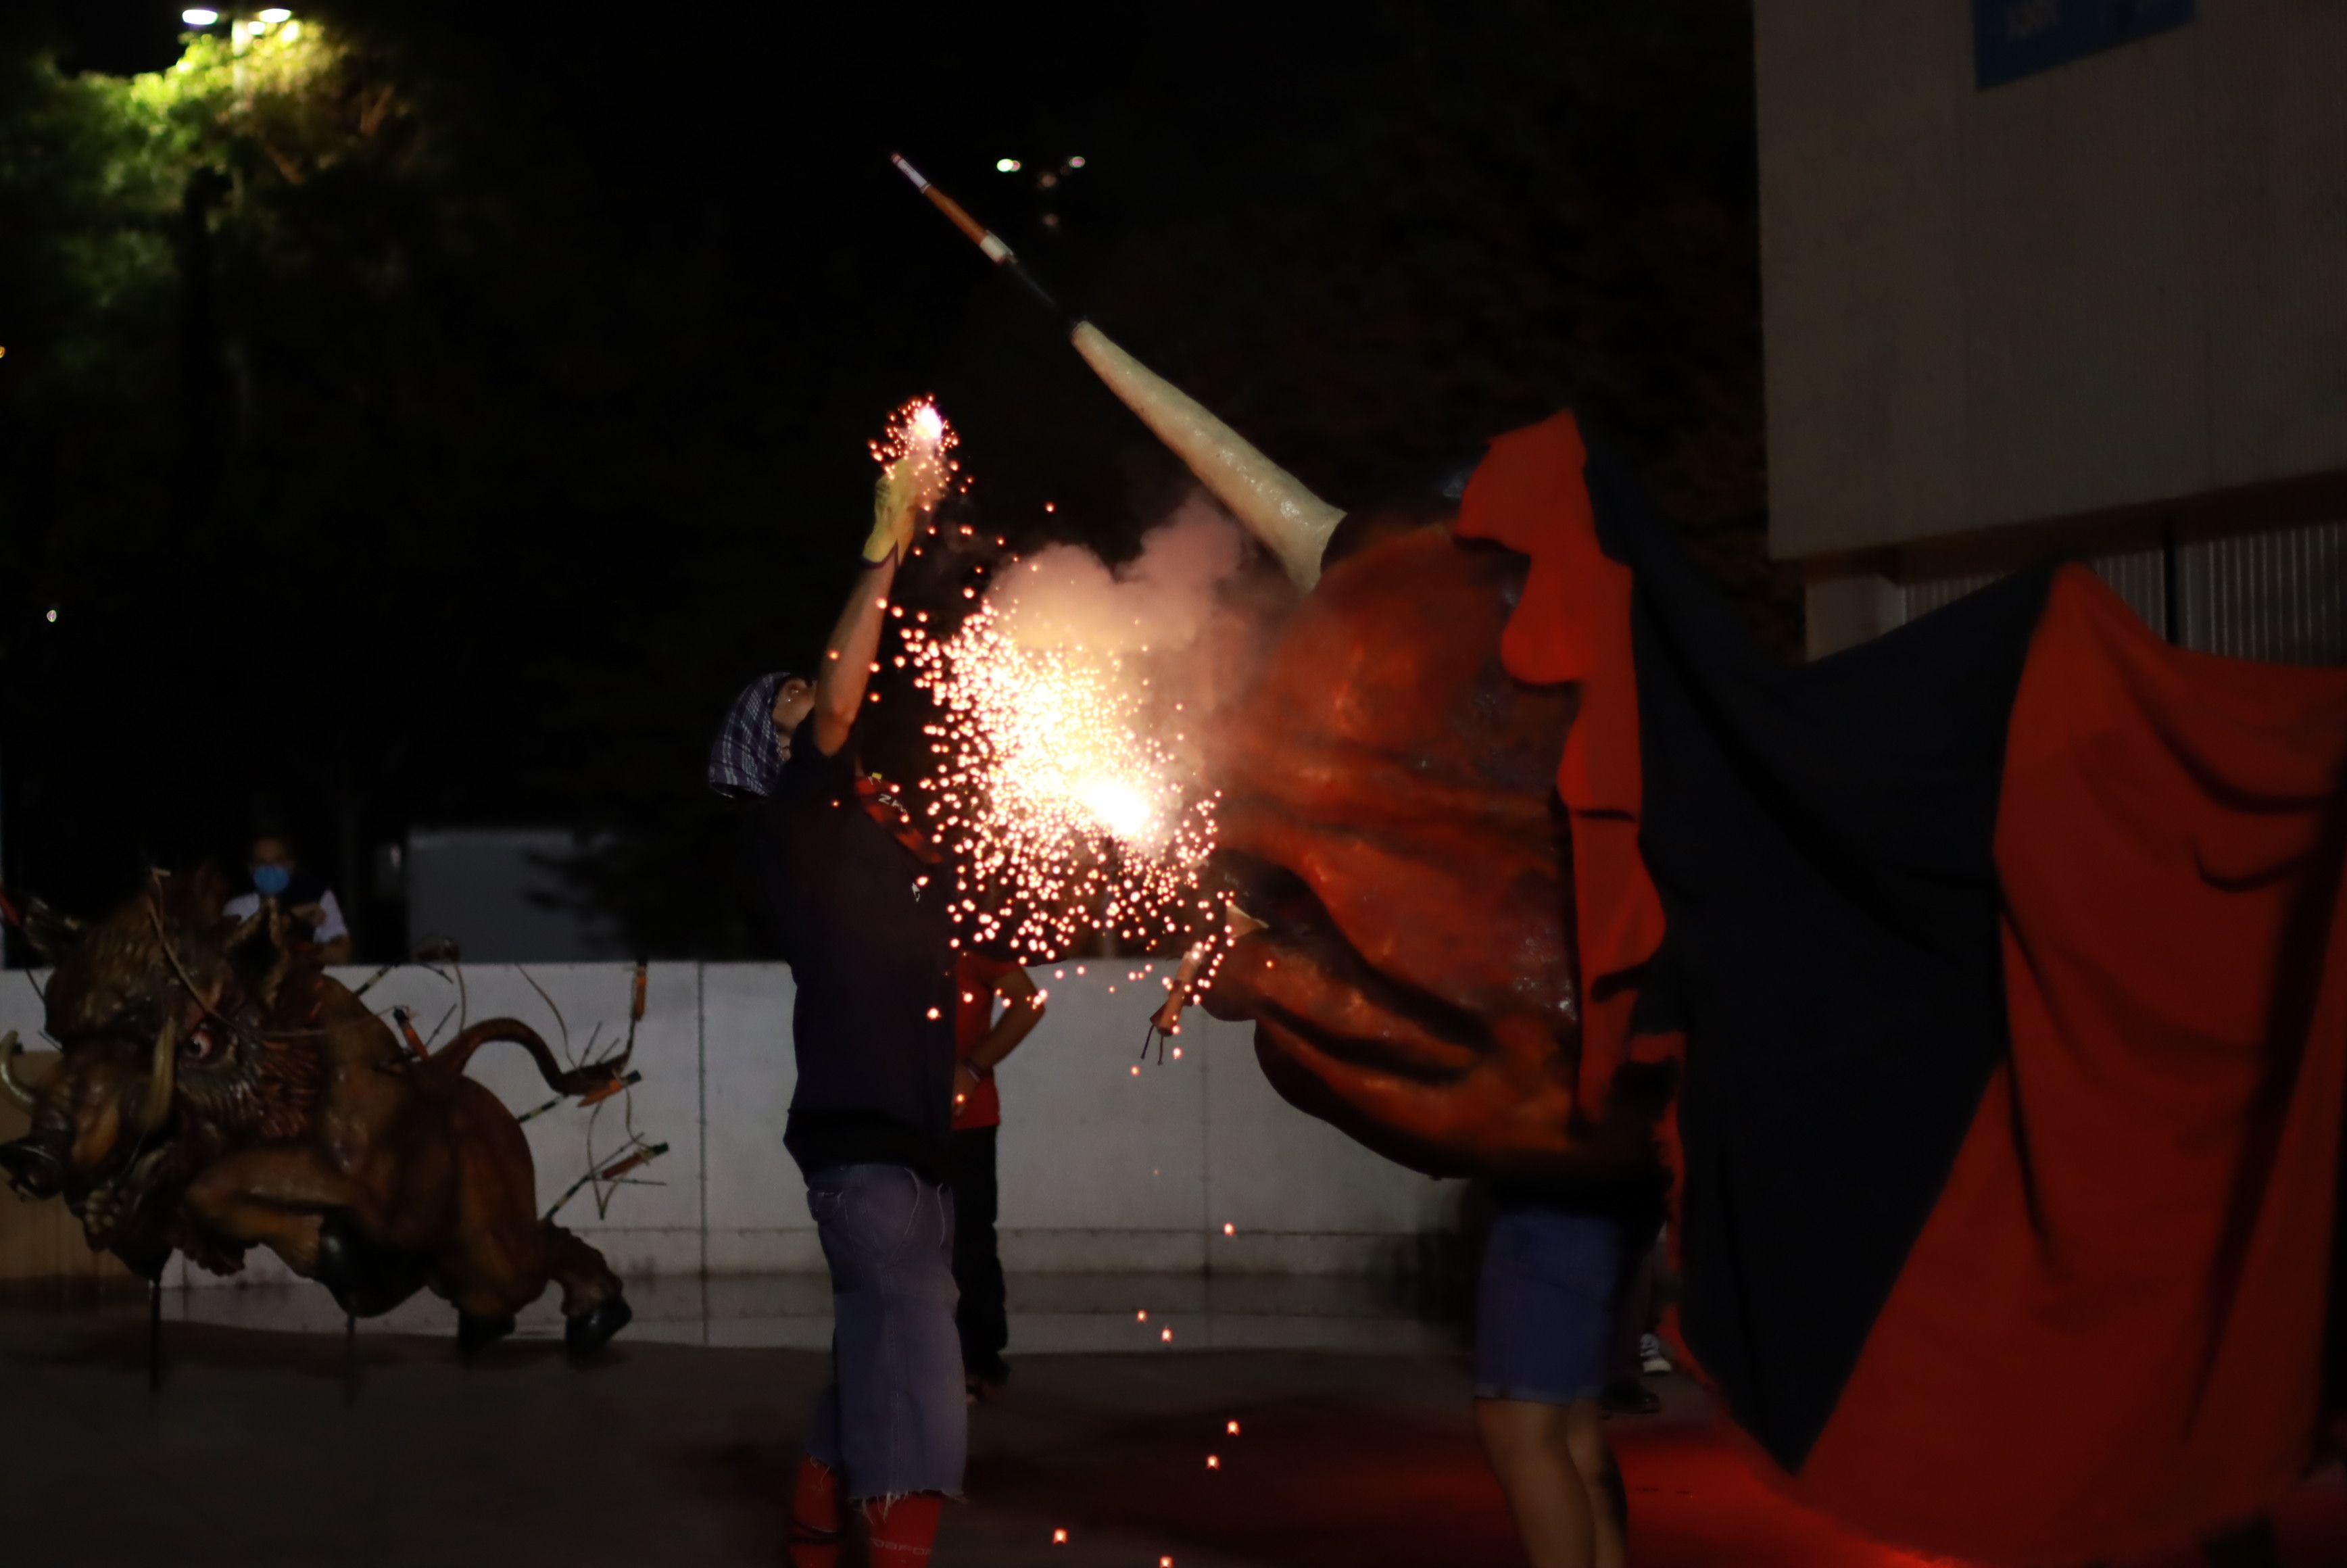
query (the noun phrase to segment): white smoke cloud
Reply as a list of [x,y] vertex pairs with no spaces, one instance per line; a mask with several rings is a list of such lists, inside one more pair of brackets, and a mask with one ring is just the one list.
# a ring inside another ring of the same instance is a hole
[[1228,514],[1198,491],[1145,535],[1136,558],[1113,568],[1081,546],[1052,545],[1002,570],[976,611],[932,640],[920,615],[905,630],[920,686],[934,701],[929,815],[961,845],[969,869],[963,904],[970,934],[1037,956],[1059,956],[1102,934],[1135,949],[1174,941],[1195,916],[1198,876],[1214,842],[1214,794],[1208,767],[1216,709],[1248,678],[1265,629],[1293,592]]
[[1040,549],[1007,575],[989,596],[1004,634],[1030,648],[1081,648],[1092,652],[1178,654],[1191,648],[1230,611],[1223,590],[1238,577],[1246,559],[1246,539],[1239,525],[1202,492],[1193,492],[1166,521],[1146,533],[1139,557],[1113,569],[1083,546],[1059,543]]

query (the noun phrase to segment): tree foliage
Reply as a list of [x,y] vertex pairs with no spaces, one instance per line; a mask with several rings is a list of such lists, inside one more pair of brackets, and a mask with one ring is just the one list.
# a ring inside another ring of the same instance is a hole
[[1727,0],[1663,0],[1635,7],[1370,4],[1327,15],[1210,1],[1132,30],[1076,5],[742,13],[664,26],[637,8],[322,4],[293,37],[192,38],[176,67],[132,78],[59,70],[53,52],[0,40],[0,766],[10,883],[97,908],[156,864],[229,850],[258,810],[273,811],[358,906],[374,951],[397,942],[396,911],[367,904],[364,851],[417,824],[562,823],[623,845],[579,866],[579,886],[654,952],[747,951],[725,825],[700,781],[711,724],[743,680],[812,654],[846,584],[870,482],[862,443],[888,406],[933,388],[960,427],[986,527],[1021,540],[1071,534],[1119,551],[1175,499],[1181,475],[1079,365],[1058,333],[898,181],[884,155],[899,146],[1001,230],[1074,302],[1341,505],[1370,500],[1473,456],[1489,435],[1571,403],[1620,435],[1761,623],[1789,642],[1787,586],[1764,562],[1748,7]]

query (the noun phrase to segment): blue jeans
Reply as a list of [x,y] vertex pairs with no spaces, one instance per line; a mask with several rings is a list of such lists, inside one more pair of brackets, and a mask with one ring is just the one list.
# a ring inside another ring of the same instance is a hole
[[955,1310],[958,1296],[951,1268],[955,1225],[951,1194],[899,1164],[861,1163],[819,1170],[808,1178],[808,1203],[827,1262],[834,1293],[833,1380],[819,1398],[807,1446],[812,1456],[840,1473],[850,1502],[928,1491],[959,1495],[967,1454],[967,1413]]

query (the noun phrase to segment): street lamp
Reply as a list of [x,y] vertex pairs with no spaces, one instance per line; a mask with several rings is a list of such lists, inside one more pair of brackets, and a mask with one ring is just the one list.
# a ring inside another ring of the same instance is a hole
[[200,28],[211,26],[219,21],[219,12],[205,8],[190,8],[182,11],[182,23],[190,27]]
[[281,25],[292,19],[292,14],[289,9],[282,7],[272,7],[261,10],[257,15],[260,21],[270,26]]

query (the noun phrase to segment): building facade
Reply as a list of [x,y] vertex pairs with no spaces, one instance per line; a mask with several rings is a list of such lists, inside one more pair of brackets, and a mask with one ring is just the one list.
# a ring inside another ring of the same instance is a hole
[[2299,662],[2347,663],[2347,0],[1910,0],[1864,7],[1826,0],[1767,0],[1755,6],[1772,552],[1803,565],[1813,657],[1891,628],[2002,573],[2055,553],[2088,560],[2171,641],[2229,654]]

